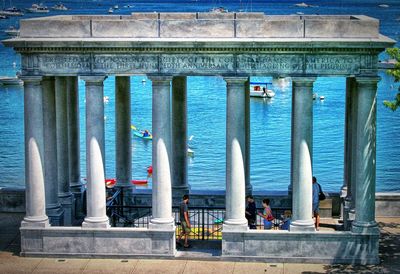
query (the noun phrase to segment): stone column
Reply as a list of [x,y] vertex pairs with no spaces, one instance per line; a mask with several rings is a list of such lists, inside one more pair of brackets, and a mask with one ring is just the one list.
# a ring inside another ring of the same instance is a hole
[[46,214],[45,191],[45,177],[44,154],[43,96],[43,92],[41,84],[42,76],[22,76],[21,78],[24,82],[24,121],[25,143],[25,163],[26,205],[26,215],[21,224],[22,227],[45,227],[49,226],[49,220]]
[[152,193],[152,218],[150,222],[150,227],[160,229],[174,229],[174,219],[172,215],[171,173],[170,162],[171,143],[170,94],[171,83],[172,77],[162,76],[151,77],[153,93],[152,98],[152,128],[153,132],[152,151],[153,180]]
[[80,144],[79,103],[79,99],[78,76],[66,76],[67,88],[67,107],[68,129],[68,156],[69,164],[68,162],[69,171],[70,187],[73,197],[75,206],[72,207],[72,215],[74,220],[78,220],[84,217],[83,214],[83,202],[82,187],[80,175]]
[[106,214],[106,199],[104,162],[105,164],[104,143],[105,136],[104,127],[104,121],[103,82],[106,77],[104,76],[85,76],[81,78],[85,81],[86,89],[86,144],[87,178],[87,215],[82,225],[84,227],[98,227],[105,228],[109,227],[108,218]]
[[187,78],[183,75],[178,77],[173,77],[172,84],[172,157],[172,188],[174,197],[178,197],[181,198],[183,194],[189,193],[189,188],[187,180],[187,151],[188,147],[187,140]]
[[355,173],[355,167],[356,163],[353,161],[353,157],[355,150],[355,144],[353,130],[355,133],[356,123],[356,117],[355,112],[357,108],[356,95],[356,82],[354,77],[348,77],[346,80],[346,99],[345,122],[344,151],[344,182],[341,191],[341,197],[343,201],[341,213],[343,220],[345,230],[350,229],[350,225],[352,220],[355,218],[351,216],[351,210],[354,214],[354,201],[355,195],[352,195],[354,188],[355,184],[352,183]]
[[245,84],[245,187],[246,195],[251,195],[252,193],[252,187],[250,177],[250,146],[251,140],[250,129],[251,125],[250,120],[250,79],[249,77]]
[[376,102],[377,84],[380,78],[378,77],[356,77],[357,87],[357,125],[355,133],[355,143],[356,149],[354,162],[356,162],[355,191],[356,198],[355,201],[355,219],[352,225],[352,231],[356,233],[375,233],[379,234],[379,228],[375,220],[375,198],[376,164]]
[[116,125],[116,172],[117,186],[124,187],[134,187],[131,183],[132,171],[132,160],[131,137],[131,107],[130,84],[130,76],[115,76],[115,87],[116,101],[115,105]]
[[229,231],[244,231],[248,229],[245,217],[245,150],[246,146],[245,113],[245,84],[248,78],[242,77],[224,77],[227,84],[227,104],[226,127],[226,215],[222,230]]
[[73,197],[70,189],[69,166],[68,134],[67,97],[67,81],[66,77],[55,77],[55,89],[56,119],[57,145],[57,158],[58,198],[64,210],[64,225],[72,225],[72,207]]
[[293,220],[290,226],[290,231],[315,231],[314,222],[312,218],[312,136],[313,112],[312,108],[313,102],[313,83],[316,78],[298,77],[292,77],[292,114],[291,165],[292,202],[293,214]]
[[44,77],[42,82],[43,96],[43,112],[44,134],[44,154],[45,176],[46,209],[46,211],[52,225],[60,226],[65,224],[64,221],[63,210],[58,199],[58,184],[57,143],[56,120],[57,112],[56,114],[55,95],[55,84],[54,77]]

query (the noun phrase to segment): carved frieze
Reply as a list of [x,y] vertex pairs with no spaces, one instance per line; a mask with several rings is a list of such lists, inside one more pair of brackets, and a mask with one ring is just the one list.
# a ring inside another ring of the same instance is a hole
[[27,54],[23,56],[23,73],[29,74],[35,72],[34,74],[51,75],[76,74],[80,75],[101,74],[129,74],[202,75],[264,75],[285,74],[321,76],[326,75],[357,75],[363,71],[376,69],[375,56],[352,54],[318,54],[290,53],[286,54],[280,53],[261,53],[213,54],[186,53],[178,54],[174,53],[168,54],[142,54],[138,53],[116,54],[97,54],[92,53],[78,54],[49,54]]
[[237,56],[237,72],[242,73],[269,73],[273,74],[286,73],[288,74],[293,73],[302,73],[303,69],[303,55],[281,54],[242,54]]
[[93,66],[93,72],[99,74],[97,73],[113,74],[134,72],[137,73],[158,73],[158,55],[124,54],[100,54],[98,55],[94,55],[92,60]]
[[360,60],[359,56],[355,55],[305,55],[305,74],[339,74],[337,75],[344,74],[358,74],[360,66]]
[[183,73],[204,74],[215,74],[234,73],[234,55],[215,55],[185,54],[164,54],[160,56],[160,73],[173,74],[177,72]]

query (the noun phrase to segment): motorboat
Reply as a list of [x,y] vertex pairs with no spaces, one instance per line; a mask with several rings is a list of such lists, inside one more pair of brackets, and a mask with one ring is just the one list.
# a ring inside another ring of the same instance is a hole
[[19,36],[20,30],[14,27],[15,26],[10,26],[8,29],[4,30],[5,33],[10,36],[15,37]]
[[61,11],[67,11],[68,9],[66,6],[61,3],[55,5],[50,9],[54,10]]
[[389,8],[390,6],[386,4],[380,4],[379,7],[384,8]]
[[210,12],[215,13],[227,13],[228,11],[226,8],[222,7],[214,7],[216,8],[212,8],[210,11]]
[[119,6],[118,5],[114,5],[113,8],[114,10],[119,9]]
[[269,82],[250,82],[250,97],[270,98],[271,98],[275,96],[275,92],[273,90],[269,89],[268,90],[268,85],[269,85],[273,84]]
[[7,9],[0,10],[0,15],[5,16],[23,16],[24,14],[21,9],[19,9],[15,7],[11,7],[9,8],[5,8]]
[[8,76],[0,76],[0,84],[5,85],[23,85],[23,81],[17,77],[16,76],[12,77]]
[[194,157],[194,151],[192,149],[188,148],[187,151],[187,155],[190,157]]
[[108,13],[113,13],[114,11],[115,10],[111,7],[110,9],[109,7]]
[[0,15],[0,19],[8,19],[8,16],[4,15]]
[[296,3],[295,6],[300,7],[308,8],[309,7],[317,7],[319,6],[308,4],[303,2],[301,3]]
[[28,8],[27,11],[31,13],[48,13],[49,11],[49,9],[45,6],[41,4],[32,4],[31,8]]

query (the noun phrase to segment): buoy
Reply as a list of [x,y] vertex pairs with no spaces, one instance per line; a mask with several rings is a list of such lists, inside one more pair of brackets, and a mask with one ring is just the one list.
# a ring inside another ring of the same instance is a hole
[[152,175],[152,171],[153,172],[152,166],[151,166],[147,167],[148,178],[149,177],[153,176]]

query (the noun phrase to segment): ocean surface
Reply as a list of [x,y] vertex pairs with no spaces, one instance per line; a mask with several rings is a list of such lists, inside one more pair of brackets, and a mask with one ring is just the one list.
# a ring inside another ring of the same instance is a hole
[[[302,1],[283,1],[279,0],[249,1],[159,0],[103,1],[105,0],[79,1],[62,1],[71,10],[67,12],[52,11],[45,15],[70,14],[107,14],[109,8],[117,4],[119,8],[113,14],[127,14],[134,12],[208,11],[212,8],[222,6],[231,11],[259,11],[268,14],[293,14],[300,12],[307,14],[364,14],[380,19],[380,33],[399,41],[400,29],[400,0],[364,1],[348,0],[304,1],[315,6],[311,8],[301,8],[293,5]],[[188,132],[194,152],[194,157],[189,159],[189,183],[193,189],[221,190],[225,188],[225,147],[226,85],[221,77],[188,77]],[[276,95],[273,99],[251,99],[251,180],[254,190],[261,191],[287,190],[290,180],[291,81],[282,83],[270,78],[261,78],[253,77],[252,81],[273,81]],[[326,97],[324,101],[314,100],[313,172],[326,191],[339,191],[343,183],[343,147],[345,100],[345,77],[335,78],[319,78],[315,83],[314,91]],[[0,87],[0,187],[11,186],[24,187],[23,87]],[[400,192],[400,111],[393,112],[383,106],[383,100],[392,100],[399,85],[382,71],[378,91],[377,138],[377,191]],[[132,108],[132,123],[139,128],[151,130],[151,81],[144,76],[132,76],[131,80]],[[115,178],[115,152],[114,77],[110,76],[105,82],[105,96],[109,96],[109,102],[105,104],[106,148],[106,177]],[[133,166],[133,179],[146,179],[146,167],[151,165],[151,142],[132,136]],[[0,45],[0,75],[14,75],[20,69],[20,57],[10,49]],[[85,120],[84,83],[80,80],[81,146],[81,176],[85,178]],[[0,20],[0,30],[6,29],[12,25],[17,27],[21,18],[39,17],[44,15],[26,13],[23,17]],[[9,1],[3,1],[6,7],[13,5],[19,8],[29,8],[33,2],[20,0]],[[43,1],[48,7],[56,5],[58,1]],[[389,8],[380,8],[378,4],[388,4]],[[5,39],[7,35],[0,31],[0,38]],[[386,59],[385,54],[381,54],[380,59]]]

